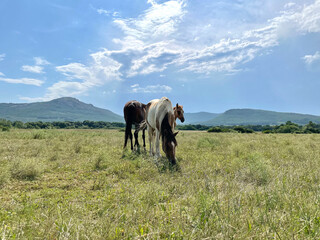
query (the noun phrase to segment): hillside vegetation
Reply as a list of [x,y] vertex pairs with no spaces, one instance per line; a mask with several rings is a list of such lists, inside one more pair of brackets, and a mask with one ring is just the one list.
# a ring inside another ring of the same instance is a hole
[[222,114],[219,115],[212,119],[212,120],[201,122],[201,124],[206,125],[212,126],[225,125],[279,125],[288,121],[298,124],[302,125],[306,124],[310,121],[317,123],[320,123],[320,117],[314,115],[291,113],[285,113],[270,111],[251,109],[231,109]]
[[0,231],[2,239],[210,239],[320,239],[320,225],[319,200],[320,135],[288,134],[248,134],[228,133],[180,132],[177,137],[178,145],[177,149],[178,167],[169,166],[167,160],[163,158],[157,162],[146,153],[132,153],[128,150],[122,151],[124,133],[117,130],[19,130],[13,129],[8,132],[0,132]]
[[61,121],[82,121],[86,120],[97,121],[120,122],[124,122],[123,117],[116,114],[108,110],[95,107],[91,104],[87,104],[80,101],[74,98],[65,97],[46,102],[26,103],[22,104],[4,103],[0,103],[0,118],[1,118],[13,121],[32,122],[42,121],[46,122]]

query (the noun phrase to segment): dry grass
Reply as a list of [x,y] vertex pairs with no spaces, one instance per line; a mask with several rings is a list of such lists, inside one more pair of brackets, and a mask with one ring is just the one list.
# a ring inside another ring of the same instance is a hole
[[143,152],[139,154],[122,150],[124,133],[113,130],[51,130],[41,131],[13,130],[9,132],[0,132],[0,235],[4,239],[76,239],[213,239],[264,239],[268,238],[283,239],[320,239],[320,187],[319,165],[320,161],[320,135],[276,135],[192,132],[182,132],[178,134],[178,145],[177,154],[179,167],[175,168],[171,167],[164,158],[156,161]]

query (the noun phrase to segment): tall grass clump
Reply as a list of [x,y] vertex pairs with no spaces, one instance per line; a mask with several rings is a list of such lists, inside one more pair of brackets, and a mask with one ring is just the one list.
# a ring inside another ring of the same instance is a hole
[[43,165],[40,163],[35,159],[24,159],[22,160],[14,160],[11,167],[11,177],[15,179],[22,180],[34,180],[38,177],[39,177],[43,170]]
[[270,167],[267,163],[267,162],[261,155],[257,154],[251,154],[245,158],[245,162],[246,166],[241,170],[243,179],[248,182],[252,182],[259,186],[268,184],[271,179],[271,172]]
[[32,138],[35,139],[44,139],[45,138],[45,134],[43,132],[37,131],[38,132],[34,132],[32,135]]
[[107,166],[105,165],[107,160],[107,155],[102,153],[101,152],[95,160],[94,163],[94,170],[102,170],[106,168]]
[[7,183],[10,177],[10,175],[7,169],[1,169],[0,167],[0,189]]

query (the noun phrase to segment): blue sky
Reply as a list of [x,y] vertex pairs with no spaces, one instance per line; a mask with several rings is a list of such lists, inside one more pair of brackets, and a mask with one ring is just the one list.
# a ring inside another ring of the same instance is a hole
[[24,102],[47,101],[59,97],[70,96],[99,107],[106,108],[120,114],[126,101],[133,99],[145,102],[164,96],[184,106],[185,112],[209,111],[219,113],[232,108],[251,108],[289,112],[307,113],[320,115],[320,0],[298,0],[294,1],[276,0],[223,0],[219,1],[205,0],[124,0],[120,1],[88,0],[69,1],[61,0],[1,0],[0,8],[0,102]]

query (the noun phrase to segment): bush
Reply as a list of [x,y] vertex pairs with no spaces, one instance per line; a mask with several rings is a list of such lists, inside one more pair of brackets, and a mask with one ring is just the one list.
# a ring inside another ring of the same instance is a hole
[[287,121],[286,124],[281,124],[281,125],[276,127],[275,131],[278,133],[302,133],[301,128],[298,124],[292,123],[291,121]]
[[222,132],[222,129],[219,127],[213,127],[209,129],[208,132]]
[[273,133],[272,130],[266,130],[262,131],[262,133],[267,134]]
[[255,132],[251,129],[245,128],[246,127],[237,126],[233,128],[234,130],[240,133],[253,133]]
[[2,127],[2,131],[10,131],[10,128],[8,127]]

